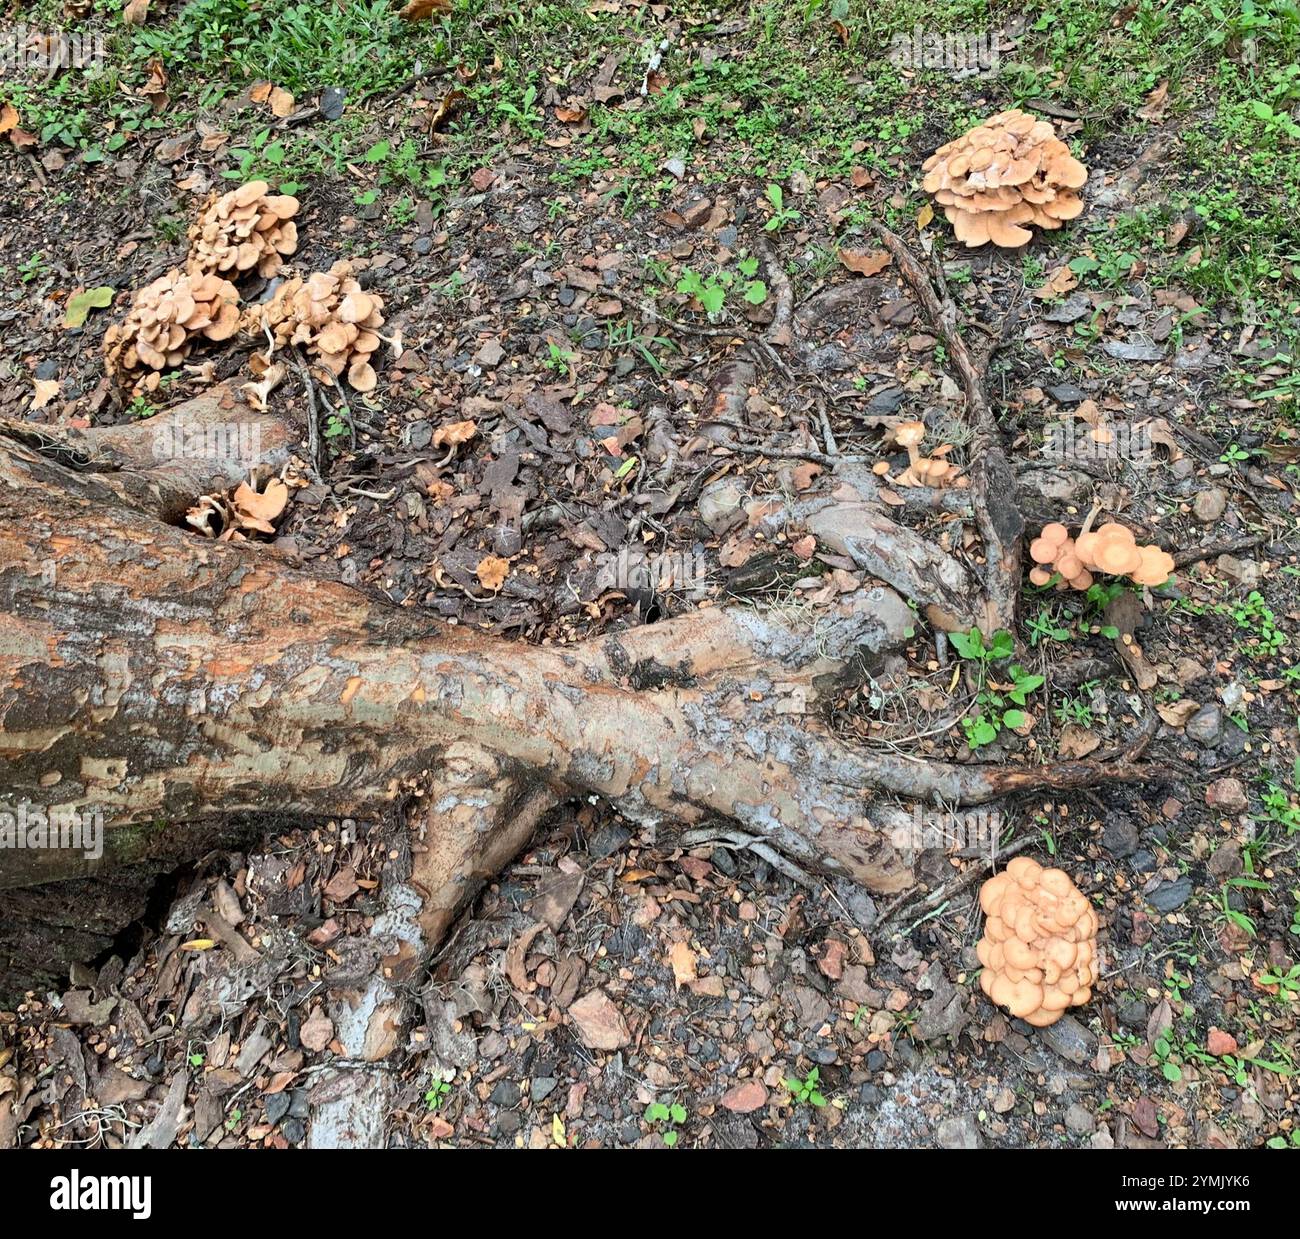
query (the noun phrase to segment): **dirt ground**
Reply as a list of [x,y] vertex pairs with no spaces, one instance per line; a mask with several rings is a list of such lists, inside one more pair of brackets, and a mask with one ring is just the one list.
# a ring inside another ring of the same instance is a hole
[[[1090,1003],[1039,1031],[992,1007],[978,985],[980,851],[935,846],[917,856],[918,889],[901,902],[828,883],[725,835],[686,847],[584,801],[563,805],[457,926],[426,971],[400,976],[423,1014],[393,1058],[387,1141],[396,1146],[659,1147],[1296,1147],[1300,920],[1296,499],[1295,321],[1300,197],[1294,28],[1280,4],[1215,16],[1143,5],[802,5],[681,9],[608,0],[580,9],[478,0],[408,23],[381,3],[292,6],[244,0],[151,3],[142,26],[124,26],[116,5],[31,7],[9,21],[106,33],[107,69],[19,79],[0,167],[0,417],[51,425],[125,423],[246,373],[256,338],[204,345],[154,391],[122,394],[105,376],[101,339],[139,287],[184,260],[187,228],[208,194],[260,176],[299,198],[297,274],[350,258],[385,307],[378,387],[365,395],[315,379],[321,460],[298,459],[289,509],[263,550],[428,615],[526,641],[561,644],[726,601],[815,609],[864,582],[852,562],[767,518],[858,469],[906,467],[889,429],[914,418],[963,465],[962,392],[936,333],[890,263],[873,272],[872,218],[937,260],[971,339],[1003,338],[989,379],[1032,533],[1054,519],[1076,527],[1093,505],[1176,557],[1178,574],[1162,588],[1059,593],[1025,584],[1017,643],[1032,690],[1023,724],[971,749],[971,725],[990,711],[977,670],[919,617],[905,651],[835,703],[834,724],[857,742],[923,758],[1038,763],[1113,749],[1157,710],[1147,784],[996,805],[997,842],[1066,869],[1099,913],[1104,970]],[[365,821],[283,821],[246,851],[216,853],[160,881],[141,922],[55,992],[31,993],[0,1017],[0,1146],[304,1146],[340,1047],[325,1004],[377,965],[370,937],[391,863],[411,842],[400,814]],[[962,249],[920,188],[920,162],[974,121],[1015,104],[1050,118],[1090,170],[1082,217],[1016,251]],[[977,76],[885,56],[919,21],[931,32],[986,31],[1001,68]],[[912,508],[889,489],[906,521],[960,555],[976,536],[953,512]],[[305,420],[309,393],[292,367],[268,400]],[[112,302],[64,326],[71,297],[104,286]],[[246,303],[269,298],[278,278],[240,285]],[[473,422],[463,443],[438,433]]]

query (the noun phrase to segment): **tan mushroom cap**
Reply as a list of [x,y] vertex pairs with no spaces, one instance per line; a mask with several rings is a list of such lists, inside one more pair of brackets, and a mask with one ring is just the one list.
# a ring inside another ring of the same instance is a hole
[[242,326],[247,333],[262,336],[269,330],[276,346],[303,344],[319,365],[336,377],[345,376],[356,391],[371,392],[379,382],[373,363],[382,340],[377,331],[383,324],[383,299],[376,293],[363,289],[356,278],[356,268],[349,260],[335,263],[329,271],[286,279],[269,302],[249,310]]
[[1097,918],[1093,908],[1062,869],[1046,869],[1028,857],[1015,857],[1004,871],[984,883],[979,899],[986,918],[984,934],[977,945],[977,955],[983,967],[980,977],[981,987],[994,1002],[1007,1008],[1012,1015],[1040,1028],[1054,1022],[1070,1007],[1088,1002],[1097,974],[1096,942]]
[[213,275],[195,276],[174,268],[137,292],[123,322],[108,327],[104,339],[105,366],[111,377],[122,383],[138,383],[148,378],[139,371],[159,372],[179,365],[189,353],[195,341],[202,338],[217,341],[230,338],[239,323],[238,293],[232,283]]
[[1080,213],[1084,206],[1077,192],[1087,182],[1087,168],[1070,154],[1051,124],[1014,109],[997,114],[936,151],[923,163],[923,189],[934,196],[959,239],[971,248],[988,242],[1007,248],[1019,247],[1032,239],[1030,223],[1052,231]]
[[265,181],[253,181],[209,200],[190,232],[189,270],[199,274],[255,271],[264,278],[270,278],[280,271],[283,257],[296,251],[298,241],[296,225],[292,218],[300,208],[299,200],[289,195],[266,195],[269,187]]
[[926,428],[924,422],[918,420],[914,421],[902,422],[894,428],[893,435],[896,442],[905,448],[918,447],[923,441],[926,434]]

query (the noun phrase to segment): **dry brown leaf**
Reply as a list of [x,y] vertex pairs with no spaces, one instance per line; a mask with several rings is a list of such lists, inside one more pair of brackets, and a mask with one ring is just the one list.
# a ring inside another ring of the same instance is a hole
[[288,490],[284,482],[277,478],[271,478],[260,493],[246,483],[239,483],[231,497],[231,505],[241,526],[265,533],[275,533],[274,526],[271,522],[281,515],[288,501]]
[[1096,750],[1101,742],[1097,735],[1076,724],[1071,723],[1064,726],[1058,743],[1058,751],[1060,756],[1067,759],[1075,759],[1084,757]]
[[1077,276],[1070,268],[1068,264],[1063,264],[1038,288],[1034,290],[1033,296],[1040,299],[1047,300],[1065,295],[1076,287],[1079,281]]
[[19,120],[19,114],[12,104],[6,102],[0,106],[0,135],[6,134],[17,127]]
[[675,942],[670,951],[670,961],[677,989],[689,984],[697,979],[696,964],[696,956],[686,942]]
[[123,22],[128,25],[143,25],[147,17],[150,0],[127,0],[123,12]]
[[932,206],[928,202],[919,209],[916,219],[916,225],[918,230],[926,228],[933,221],[934,215],[934,211]]
[[255,82],[249,87],[248,96],[250,101],[256,103],[264,103],[268,101],[274,88],[273,83],[268,80],[260,80]]
[[291,93],[277,86],[273,88],[270,92],[268,101],[272,114],[278,118],[285,118],[293,113],[295,105],[295,98]]
[[849,270],[867,277],[877,274],[891,264],[892,256],[886,251],[870,254],[866,254],[842,248],[839,252],[839,260]]
[[1200,707],[1196,701],[1191,699],[1182,699],[1177,701],[1161,704],[1156,707],[1157,712],[1163,721],[1171,727],[1182,728],[1198,711]]
[[451,0],[411,0],[399,11],[399,17],[404,20],[413,22],[429,18],[435,14],[451,12],[452,6]]
[[477,431],[476,421],[466,420],[449,424],[440,428],[434,432],[432,443],[434,447],[455,446],[466,442],[473,438]]
[[430,115],[429,126],[430,132],[438,132],[466,102],[467,96],[463,90],[453,89],[446,94],[435,111]]
[[35,410],[44,408],[60,391],[60,380],[45,380],[37,379],[33,381],[34,392],[31,409]]
[[580,123],[586,118],[587,112],[585,108],[578,107],[556,106],[555,111],[556,118],[563,123]]
[[486,589],[496,592],[501,589],[509,573],[509,561],[497,556],[489,555],[483,558],[476,567],[476,575],[481,585]]
[[1149,93],[1143,107],[1136,113],[1139,118],[1149,123],[1157,123],[1163,119],[1169,105],[1168,93],[1169,89],[1169,83],[1167,79],[1160,82],[1158,86]]

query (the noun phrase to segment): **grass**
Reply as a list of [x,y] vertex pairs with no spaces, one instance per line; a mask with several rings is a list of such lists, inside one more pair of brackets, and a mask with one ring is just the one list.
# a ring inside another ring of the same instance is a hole
[[[88,25],[107,33],[107,57],[102,71],[6,81],[4,92],[28,129],[94,163],[130,151],[135,143],[204,119],[232,133],[227,176],[259,176],[297,190],[320,178],[344,176],[381,142],[388,145],[357,205],[376,203],[409,219],[414,200],[438,200],[444,186],[507,149],[555,144],[545,172],[560,189],[595,187],[625,214],[658,206],[678,190],[667,161],[678,160],[704,184],[736,186],[784,230],[804,227],[789,191],[791,177],[841,178],[860,165],[899,191],[886,207],[887,217],[906,226],[919,206],[916,166],[939,141],[998,107],[1049,99],[1081,113],[1075,140],[1108,167],[1124,167],[1149,129],[1136,113],[1152,90],[1168,83],[1168,114],[1176,139],[1149,199],[1118,219],[1087,215],[1053,246],[1080,261],[1082,286],[1121,294],[1138,268],[1148,286],[1182,286],[1206,302],[1229,301],[1255,328],[1258,356],[1243,360],[1234,381],[1295,417],[1296,271],[1300,248],[1300,130],[1291,114],[1300,101],[1300,8],[1291,0],[1043,0],[1018,7],[980,0],[783,0],[716,11],[698,1],[680,7],[681,39],[660,48],[664,29],[646,8],[612,14],[565,2],[522,6],[502,0],[456,0],[452,15],[414,24],[400,21],[390,0],[321,5],[263,0],[196,0],[138,27],[122,27],[117,0],[98,0]],[[939,69],[902,70],[889,59],[892,37],[920,26],[925,32],[1006,32],[995,76],[961,80]],[[340,121],[274,130],[264,109],[217,110],[261,79],[309,100],[326,85],[343,90],[349,103]],[[587,102],[590,129],[560,123],[548,100],[582,97],[590,72],[611,55],[623,61],[621,80],[643,76],[649,50],[658,47],[662,63],[629,108]],[[465,89],[467,114],[447,127],[432,158],[416,112],[377,97],[421,73],[435,90]],[[168,77],[169,105],[158,113],[138,91],[157,68]],[[25,18],[30,26],[65,26],[58,0],[37,0]],[[1027,277],[1038,277],[1037,251],[1027,256]],[[769,186],[787,197],[774,211]]]

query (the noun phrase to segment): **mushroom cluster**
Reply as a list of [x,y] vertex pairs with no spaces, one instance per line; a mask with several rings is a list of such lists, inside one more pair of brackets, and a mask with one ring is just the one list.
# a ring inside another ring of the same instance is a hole
[[971,248],[990,241],[1001,247],[1014,248],[1032,240],[1032,233],[1022,225],[1031,223],[1052,231],[1081,213],[1084,204],[1077,192],[1087,181],[1087,170],[1055,135],[1053,125],[1016,110],[1008,110],[995,115],[957,139],[939,148],[923,165],[923,187],[942,206],[957,238]]
[[1167,580],[1174,570],[1174,558],[1155,545],[1138,546],[1131,530],[1114,523],[1107,523],[1094,532],[1090,529],[1095,512],[1090,514],[1078,536],[1072,539],[1066,527],[1059,523],[1048,523],[1030,546],[1030,556],[1035,564],[1029,575],[1032,583],[1039,586],[1047,585],[1058,573],[1057,588],[1085,591],[1093,584],[1093,573],[1100,572],[1112,575],[1126,575],[1136,584],[1143,586],[1159,586]]
[[382,342],[377,330],[383,323],[381,297],[363,290],[355,277],[353,265],[345,260],[335,263],[328,272],[313,273],[305,279],[295,277],[283,283],[269,303],[252,308],[246,317],[245,328],[259,334],[269,329],[277,346],[304,344],[319,363],[337,377],[346,373],[347,381],[356,391],[367,392],[376,387],[377,377],[370,360]]
[[260,480],[254,473],[247,482],[241,482],[228,493],[214,493],[201,496],[186,513],[185,520],[189,526],[205,536],[221,541],[240,541],[255,533],[271,535],[277,531],[273,522],[283,513],[289,498],[288,488],[279,477],[273,476]]
[[1004,871],[984,883],[979,899],[986,918],[984,935],[976,946],[983,969],[980,976],[981,988],[990,999],[1033,1026],[1042,1027],[1056,1022],[1068,1007],[1086,1004],[1098,974],[1096,947],[1097,916],[1087,900],[1061,868],[1046,869],[1030,858],[1015,856]]
[[895,479],[898,485],[942,488],[958,483],[959,469],[945,460],[935,457],[928,458],[920,456],[920,446],[926,436],[926,427],[921,420],[899,423],[893,430],[893,437],[896,443],[907,450],[909,461],[908,467]]
[[267,195],[269,187],[265,181],[253,181],[209,201],[189,232],[190,252],[188,264],[193,271],[227,274],[235,278],[252,269],[266,279],[280,271],[283,256],[293,254],[297,247],[297,229],[292,217],[299,211],[299,199],[288,195]]
[[232,283],[214,274],[187,274],[174,268],[136,293],[125,320],[108,328],[104,338],[105,363],[109,374],[122,381],[140,370],[153,372],[144,377],[144,386],[151,389],[158,384],[158,372],[177,366],[187,356],[196,335],[214,341],[226,340],[236,332],[240,319],[237,291]]

